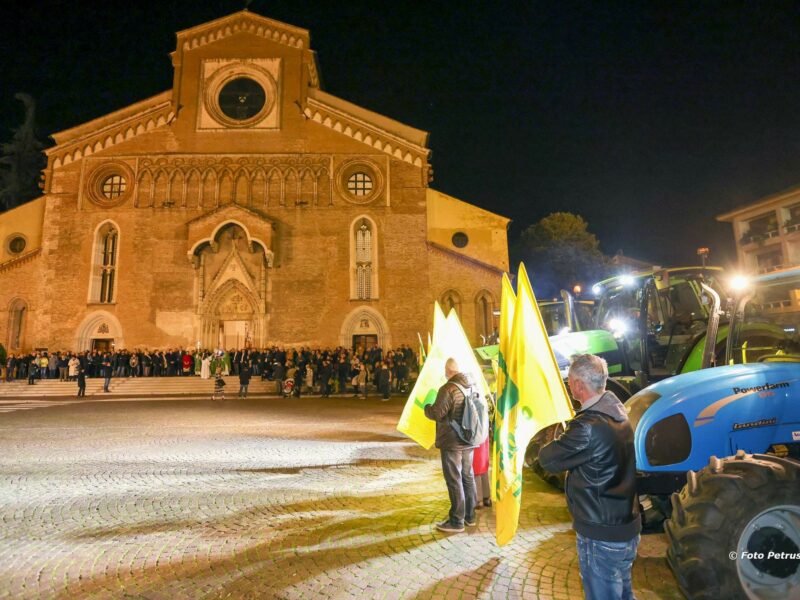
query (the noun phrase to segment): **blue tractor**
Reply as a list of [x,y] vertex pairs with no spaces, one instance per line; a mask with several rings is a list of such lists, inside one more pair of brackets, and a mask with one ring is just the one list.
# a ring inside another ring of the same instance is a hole
[[[685,594],[691,598],[800,598],[800,362],[766,362],[720,367],[678,376],[659,382],[636,394],[626,403],[634,429],[640,492],[647,501],[658,504],[671,496],[671,516],[664,525],[669,538],[668,560]],[[649,510],[644,514],[657,514],[657,510]]]
[[[800,359],[796,347],[760,348],[752,336],[744,342],[739,334],[749,321],[765,322],[764,311],[749,310],[748,304],[755,298],[764,304],[764,291],[775,293],[775,278],[765,278],[759,291],[740,294],[728,312],[731,335],[726,342],[725,365],[680,375],[650,385],[625,402],[634,428],[640,491],[646,521],[662,512],[669,517],[664,526],[670,542],[667,558],[683,592],[690,598],[800,599]],[[797,332],[788,312],[773,311],[774,320],[791,336]],[[707,339],[716,339],[712,321]],[[716,349],[707,343],[707,356],[712,356]],[[789,284],[795,290],[799,278]]]

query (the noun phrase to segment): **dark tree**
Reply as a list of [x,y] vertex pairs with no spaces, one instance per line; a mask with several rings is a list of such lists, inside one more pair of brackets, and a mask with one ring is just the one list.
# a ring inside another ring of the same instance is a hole
[[44,147],[35,137],[35,102],[28,94],[18,93],[14,96],[25,105],[25,119],[21,126],[13,130],[14,134],[11,142],[2,145],[2,156],[0,160],[0,210],[6,210],[15,207],[41,195],[41,190],[39,186],[40,172],[46,167],[46,158],[42,151]]
[[574,285],[579,284],[586,288],[605,275],[607,271],[608,259],[600,250],[598,241],[594,234],[589,232],[587,223],[581,216],[566,212],[559,212],[551,214],[529,227],[523,232],[517,248],[518,258],[524,262],[531,273],[531,281],[537,295],[543,298],[556,296],[561,289],[573,290]]

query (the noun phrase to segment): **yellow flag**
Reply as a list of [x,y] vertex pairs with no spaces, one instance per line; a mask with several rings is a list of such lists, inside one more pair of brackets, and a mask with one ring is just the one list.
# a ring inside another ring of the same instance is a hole
[[443,352],[442,343],[448,336],[448,323],[437,301],[434,306],[434,320],[433,339],[425,361],[407,401],[398,423],[397,430],[411,438],[423,447],[427,449],[431,447],[435,441],[435,422],[427,418],[424,413],[424,407],[434,402],[439,388],[446,382],[444,366],[447,358]]
[[478,387],[482,397],[486,398],[490,390],[474,352],[462,327],[455,309],[451,309],[446,319],[447,327],[447,334],[441,343],[445,359],[452,357],[456,360],[460,372],[469,374],[474,382]]
[[501,420],[496,432],[497,452],[497,470],[496,537],[498,545],[503,545],[512,539],[517,529],[521,500],[524,453],[531,438],[540,430],[552,424],[569,420],[574,414],[525,269],[522,263],[519,269],[516,300],[512,324],[512,333],[507,357],[501,354],[506,366],[506,378],[502,393],[498,400],[497,412]]
[[[500,316],[496,381],[496,398],[498,402],[503,395],[507,377],[507,367],[506,360],[509,354],[512,326],[516,296],[507,274],[503,273],[501,288]],[[496,409],[494,417],[494,434],[491,442],[490,455],[492,459],[491,478],[491,490],[493,500],[497,501],[497,478],[499,461],[498,448],[499,433],[503,423],[503,415]]]

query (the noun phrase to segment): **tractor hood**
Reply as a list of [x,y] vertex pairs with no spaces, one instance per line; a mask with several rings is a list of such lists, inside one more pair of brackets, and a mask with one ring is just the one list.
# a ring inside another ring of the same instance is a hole
[[637,469],[644,471],[683,471],[702,468],[713,454],[720,457],[734,454],[739,448],[751,452],[766,452],[772,444],[800,441],[800,363],[757,363],[713,368],[676,376],[651,385],[633,396],[625,404],[635,430]]

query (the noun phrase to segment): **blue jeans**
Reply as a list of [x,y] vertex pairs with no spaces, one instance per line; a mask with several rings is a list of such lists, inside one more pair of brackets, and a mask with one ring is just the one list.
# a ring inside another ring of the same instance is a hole
[[450,502],[449,520],[452,525],[463,526],[465,518],[471,521],[475,518],[475,484],[472,464],[474,448],[468,449],[440,449],[444,479],[447,486]]
[[635,600],[632,590],[631,579],[631,571],[633,563],[636,557],[640,536],[626,542],[609,542],[591,539],[577,533],[577,550],[582,581],[586,600]]

